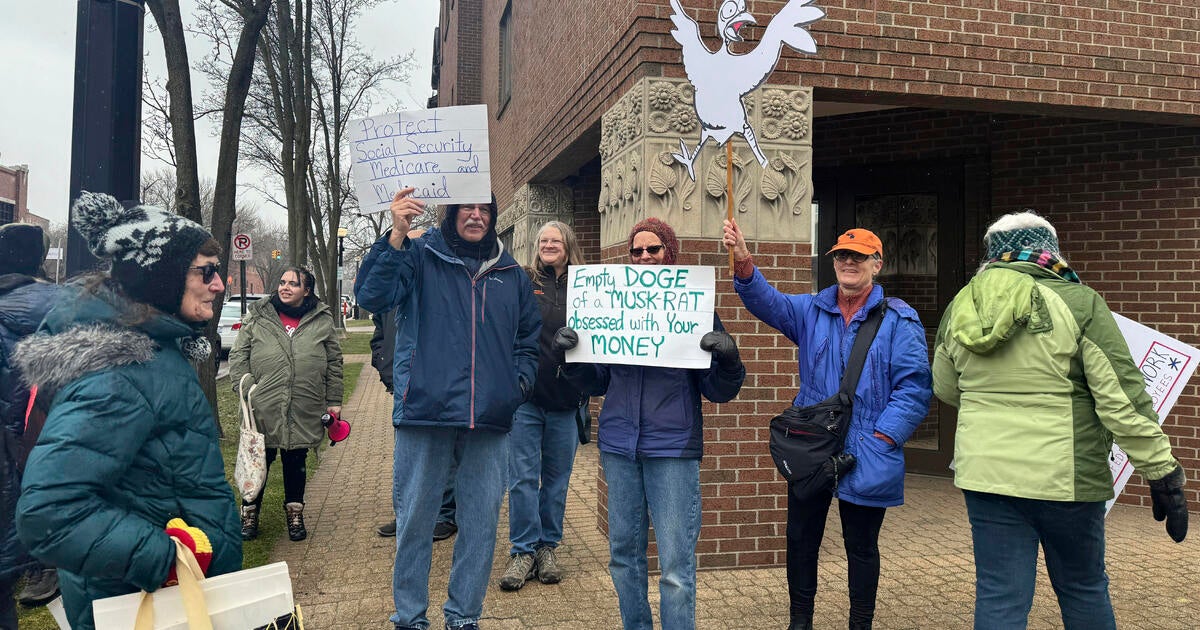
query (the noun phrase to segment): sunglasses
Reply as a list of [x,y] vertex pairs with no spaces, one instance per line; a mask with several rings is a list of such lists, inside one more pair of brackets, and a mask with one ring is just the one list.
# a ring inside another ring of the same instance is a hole
[[201,272],[203,281],[206,284],[211,283],[220,270],[219,263],[209,263],[202,266],[193,266],[189,267],[189,270],[197,270]]
[[832,254],[833,259],[843,263],[849,260],[855,263],[861,263],[870,258],[870,255],[846,250],[838,250]]
[[636,258],[642,256],[643,252],[647,252],[652,255],[657,255],[664,249],[665,245],[651,245],[653,246],[629,248],[629,252],[631,256]]

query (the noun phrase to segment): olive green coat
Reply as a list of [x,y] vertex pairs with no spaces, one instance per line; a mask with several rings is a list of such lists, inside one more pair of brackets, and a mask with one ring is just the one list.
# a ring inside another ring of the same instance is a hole
[[243,375],[249,373],[252,379],[247,386],[258,384],[251,400],[259,431],[265,435],[266,447],[286,449],[313,448],[319,445],[325,434],[320,420],[328,406],[341,406],[343,394],[343,361],[331,311],[327,305],[320,303],[302,317],[296,331],[289,337],[269,297],[250,304],[229,359],[230,380],[235,390]]

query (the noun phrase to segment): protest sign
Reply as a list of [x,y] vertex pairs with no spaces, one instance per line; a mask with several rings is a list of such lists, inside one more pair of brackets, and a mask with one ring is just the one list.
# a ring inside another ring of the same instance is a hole
[[[1195,370],[1200,351],[1127,318],[1114,314],[1117,323],[1130,349],[1134,361],[1141,373],[1161,424],[1170,411]],[[1133,467],[1125,453],[1114,443],[1109,459],[1110,467],[1114,480],[1114,499],[1107,502],[1106,511],[1110,509],[1132,475]]]
[[395,193],[402,188],[415,187],[413,197],[435,204],[484,203],[491,201],[490,164],[486,104],[391,113],[352,121],[348,125],[353,182],[361,213],[387,211]]
[[701,337],[712,330],[715,301],[715,268],[699,266],[617,265],[571,265],[569,269],[566,325],[579,333],[579,345],[565,354],[568,362],[624,364],[684,368],[706,368],[710,366],[711,354],[698,348]]

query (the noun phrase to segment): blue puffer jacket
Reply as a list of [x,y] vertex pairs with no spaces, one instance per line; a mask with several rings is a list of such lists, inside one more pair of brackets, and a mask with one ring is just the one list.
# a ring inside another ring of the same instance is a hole
[[57,285],[35,282],[31,277],[18,274],[0,275],[0,581],[11,579],[32,566],[34,562],[18,539],[13,519],[20,491],[21,475],[17,460],[29,394],[29,390],[10,359],[19,340],[35,332],[52,303],[57,289]]
[[[700,458],[703,454],[703,423],[701,395],[713,402],[720,403],[732,400],[740,390],[745,377],[745,367],[739,362],[735,370],[723,371],[714,359],[707,369],[688,369],[609,364],[565,364],[564,371],[570,381],[587,395],[606,395],[598,421],[598,446],[601,451],[629,457],[645,457]],[[719,319],[714,313],[714,331],[725,331]]]
[[177,318],[155,313],[145,322],[131,326],[121,324],[136,316],[127,302],[102,286],[93,293],[65,286],[44,321],[42,331],[18,343],[15,359],[24,375],[52,400],[44,428],[27,462],[17,513],[17,531],[34,556],[58,567],[65,608],[72,627],[81,630],[93,629],[92,600],[144,590],[154,591],[164,582],[175,559],[175,546],[163,530],[167,522],[176,516],[205,532],[214,549],[208,576],[240,570],[242,562],[240,524],[232,491],[226,479],[214,419],[195,372],[182,353],[179,340],[192,335],[192,329]]
[[402,250],[389,246],[387,233],[372,246],[360,269],[356,289],[358,303],[373,313],[384,313],[396,308],[396,336],[393,369],[394,403],[393,425],[453,426],[509,432],[514,412],[531,390],[536,377],[541,317],[528,275],[498,243],[498,255],[484,262],[473,277],[463,262],[453,254],[436,228],[413,240],[406,239]]
[[[928,413],[932,394],[930,365],[924,330],[914,309],[899,299],[889,298],[887,312],[867,357],[854,397],[852,419],[847,431],[846,450],[857,457],[857,466],[838,486],[838,498],[860,505],[878,507],[902,505],[905,468],[903,446]],[[748,280],[734,279],[734,287],[747,309],[766,324],[778,330],[798,346],[799,391],[793,402],[797,407],[819,403],[836,393],[857,332],[868,312],[884,300],[882,286],[875,285],[865,305],[846,326],[837,304],[837,285],[829,287],[814,295],[785,295],[771,286],[757,269]],[[873,436],[875,430],[893,439],[895,446]]]

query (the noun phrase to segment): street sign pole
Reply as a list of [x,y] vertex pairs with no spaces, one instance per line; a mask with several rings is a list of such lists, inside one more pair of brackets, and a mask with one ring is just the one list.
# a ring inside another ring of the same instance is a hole
[[246,293],[246,260],[239,260],[240,272],[241,304],[241,313],[244,317],[247,308]]
[[232,242],[231,259],[239,262],[240,270],[241,310],[241,314],[245,315],[247,307],[246,298],[246,261],[252,259],[252,237],[248,234],[241,233],[233,235]]

